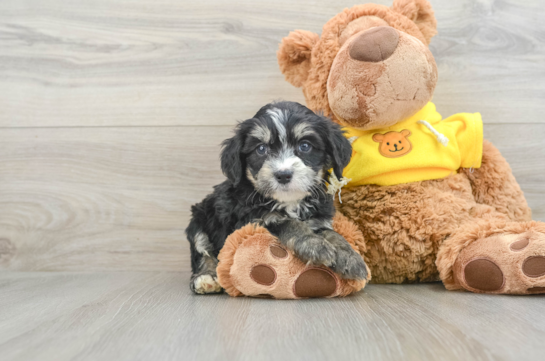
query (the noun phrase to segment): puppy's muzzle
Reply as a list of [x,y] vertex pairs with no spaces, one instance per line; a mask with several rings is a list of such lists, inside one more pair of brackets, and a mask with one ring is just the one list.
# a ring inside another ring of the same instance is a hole
[[281,170],[283,171],[278,171],[274,173],[275,178],[277,181],[279,183],[285,185],[283,184],[288,184],[292,179],[293,175],[293,171],[287,170]]

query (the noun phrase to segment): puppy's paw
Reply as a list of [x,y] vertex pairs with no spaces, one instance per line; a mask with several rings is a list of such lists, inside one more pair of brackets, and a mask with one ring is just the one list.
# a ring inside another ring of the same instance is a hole
[[350,247],[344,247],[337,250],[335,263],[332,267],[333,270],[338,273],[344,278],[349,279],[353,279],[364,280],[368,278],[368,273],[366,265],[361,255],[356,252]]
[[330,266],[334,264],[336,257],[336,249],[326,240],[323,237],[315,235],[308,235],[296,241],[294,247],[295,254],[302,260],[306,262],[311,262],[312,264]]
[[191,278],[190,283],[190,287],[193,292],[197,294],[203,294],[222,293],[222,288],[218,282],[217,277],[207,274],[201,275],[195,275]]

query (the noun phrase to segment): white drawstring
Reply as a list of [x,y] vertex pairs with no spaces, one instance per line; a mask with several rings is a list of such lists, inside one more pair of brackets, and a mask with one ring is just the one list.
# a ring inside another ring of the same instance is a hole
[[420,120],[416,123],[426,126],[437,138],[437,141],[440,142],[443,146],[447,147],[449,140],[446,136],[442,134],[435,130],[431,124],[424,120]]
[[336,175],[332,171],[329,178],[329,183],[327,191],[327,193],[332,195],[334,196],[337,192],[338,190],[339,196],[339,201],[342,205],[341,195],[341,191],[343,186],[347,185],[351,180],[346,178],[341,178],[341,180],[337,179]]
[[[470,174],[473,174],[475,170],[474,165],[472,165],[469,169]],[[467,169],[469,168],[464,168]]]

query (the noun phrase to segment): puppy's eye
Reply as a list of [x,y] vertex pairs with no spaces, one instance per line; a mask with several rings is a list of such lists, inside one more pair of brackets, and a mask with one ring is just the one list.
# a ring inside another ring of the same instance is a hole
[[311,144],[307,142],[304,141],[299,144],[299,149],[300,151],[305,153],[310,151],[312,148]]
[[256,153],[261,156],[265,155],[267,153],[268,149],[266,145],[260,144],[256,149]]
[[399,141],[399,144],[401,144],[401,141]]
[[387,146],[388,145],[391,143],[387,142]]

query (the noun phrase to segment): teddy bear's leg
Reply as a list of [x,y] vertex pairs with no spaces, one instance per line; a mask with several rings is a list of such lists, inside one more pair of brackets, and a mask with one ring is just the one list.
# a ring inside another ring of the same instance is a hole
[[460,173],[465,173],[470,181],[472,188],[473,194],[477,203],[484,204],[491,206],[497,211],[508,216],[512,221],[527,221],[531,220],[531,211],[520,187],[516,180],[508,163],[498,150],[491,142],[484,140],[483,145],[483,149],[482,164],[480,168],[474,169],[460,169]]
[[437,261],[437,265],[441,278],[447,289],[453,290],[460,289],[481,293],[512,294],[530,294],[545,293],[545,223],[533,221],[525,222],[511,222],[497,218],[495,219],[480,219],[474,224],[458,232],[446,241],[439,250]]
[[[238,230],[228,237],[224,246],[219,255],[219,263],[217,269],[219,283],[230,296],[271,297],[281,299],[293,299],[313,297],[327,297],[344,296],[360,290],[365,286],[368,280],[346,280],[325,266],[309,266],[298,259],[272,236],[265,228],[250,224]],[[350,242],[354,249],[359,250],[355,242],[362,243],[363,238],[355,225],[340,215],[335,217],[334,228]]]

